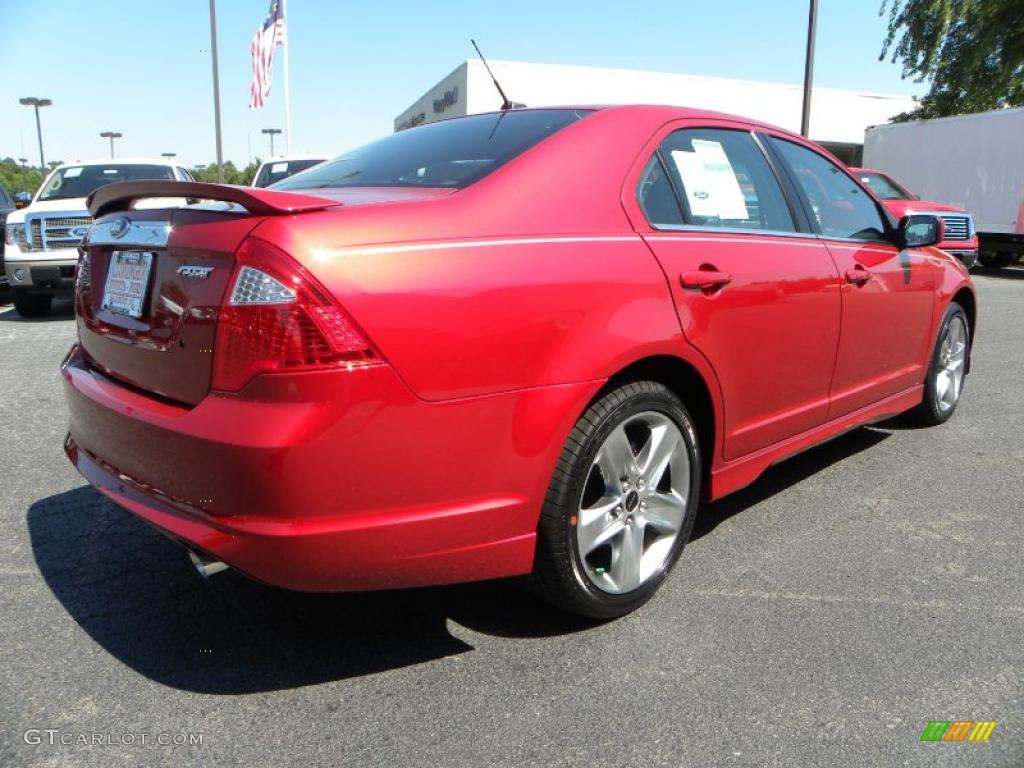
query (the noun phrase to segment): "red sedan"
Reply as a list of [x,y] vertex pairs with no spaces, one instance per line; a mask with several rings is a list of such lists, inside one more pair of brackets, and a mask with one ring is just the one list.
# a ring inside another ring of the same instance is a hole
[[[95,218],[77,274],[78,341],[61,367],[71,418],[65,451],[82,474],[105,495],[186,545],[204,573],[230,566],[268,584],[314,591],[380,589],[529,575],[542,596],[569,610],[595,617],[619,616],[648,600],[679,557],[702,499],[716,499],[751,482],[771,464],[851,428],[907,411],[930,425],[948,420],[957,405],[968,367],[977,300],[962,264],[934,247],[942,229],[935,216],[907,216],[895,227],[870,195],[834,158],[796,135],[726,115],[651,106],[515,110],[448,120],[394,134],[264,190],[175,182],[136,182],[106,186],[89,200]],[[133,210],[134,200],[158,195],[222,200],[178,209]]]
[[960,208],[946,204],[921,200],[918,196],[908,190],[889,175],[877,170],[862,168],[850,168],[851,172],[858,178],[878,197],[889,212],[898,219],[912,213],[927,213],[936,215],[944,221],[944,235],[937,247],[957,257],[969,268],[978,263],[979,241],[971,214]]

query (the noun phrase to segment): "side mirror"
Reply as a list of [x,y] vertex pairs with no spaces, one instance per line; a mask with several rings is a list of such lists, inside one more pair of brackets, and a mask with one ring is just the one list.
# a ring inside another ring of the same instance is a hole
[[898,245],[902,248],[913,248],[934,245],[942,241],[944,237],[944,223],[940,217],[926,214],[914,214],[903,217],[900,221],[898,229]]
[[14,203],[17,210],[27,207],[31,202],[31,197],[28,193],[22,192],[14,194]]

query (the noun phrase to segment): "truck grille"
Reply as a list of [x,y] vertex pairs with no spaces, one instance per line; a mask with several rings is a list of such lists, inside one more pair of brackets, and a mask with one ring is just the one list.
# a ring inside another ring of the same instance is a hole
[[969,217],[960,215],[942,215],[941,217],[945,226],[945,233],[944,240],[949,241],[966,241],[970,239],[972,229]]
[[42,251],[58,249],[75,248],[81,243],[84,233],[78,233],[74,231],[87,228],[92,224],[92,217],[86,216],[56,216],[48,217],[44,216],[34,217],[29,220],[28,244],[31,251]]

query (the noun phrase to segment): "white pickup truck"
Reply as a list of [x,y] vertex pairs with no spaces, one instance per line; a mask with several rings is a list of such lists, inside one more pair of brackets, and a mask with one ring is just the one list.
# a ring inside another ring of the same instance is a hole
[[[22,317],[40,317],[48,314],[54,296],[72,294],[78,255],[78,246],[92,222],[85,199],[96,189],[112,182],[155,179],[194,181],[186,169],[163,160],[117,158],[64,164],[52,171],[27,207],[10,213],[6,224],[4,265],[16,309]],[[182,201],[160,200],[157,205],[164,207],[186,204]],[[144,201],[135,207],[148,207]]]

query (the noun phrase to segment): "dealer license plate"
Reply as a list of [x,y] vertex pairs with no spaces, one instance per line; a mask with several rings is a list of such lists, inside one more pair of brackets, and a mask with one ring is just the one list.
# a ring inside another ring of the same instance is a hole
[[141,317],[145,303],[154,253],[139,251],[114,251],[111,255],[101,308],[135,318]]

